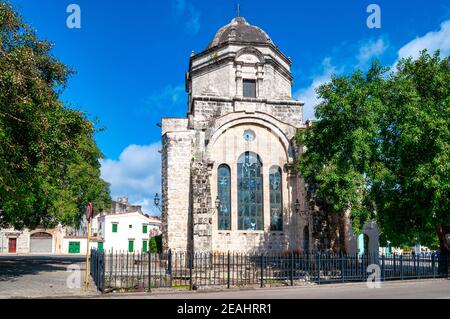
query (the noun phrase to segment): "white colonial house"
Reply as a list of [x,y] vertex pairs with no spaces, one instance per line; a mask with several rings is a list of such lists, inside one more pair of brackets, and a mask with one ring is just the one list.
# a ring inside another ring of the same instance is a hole
[[139,251],[148,251],[150,238],[159,234],[160,231],[161,221],[154,217],[149,217],[138,211],[134,212],[128,212],[104,215],[100,215],[98,218],[98,230],[97,239],[99,248],[108,251],[126,251],[130,252]]
[[[127,197],[122,197],[112,202],[111,211],[94,216],[91,222],[90,240],[89,249],[95,248],[101,250],[123,250],[146,251],[149,246],[149,238],[161,234],[161,220],[156,217],[144,215],[140,206],[129,204]],[[17,230],[13,228],[0,229],[0,254],[28,254],[85,255],[88,249],[87,238],[87,221],[85,217],[78,228],[60,226],[50,229],[39,228],[34,230]]]

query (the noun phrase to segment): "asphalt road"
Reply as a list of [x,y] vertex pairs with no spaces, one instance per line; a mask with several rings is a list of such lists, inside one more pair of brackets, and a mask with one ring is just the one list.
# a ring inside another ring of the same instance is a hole
[[30,298],[66,296],[68,297],[83,296],[97,294],[92,284],[87,293],[83,289],[85,269],[85,260],[83,257],[63,256],[18,256],[0,256],[0,298]]

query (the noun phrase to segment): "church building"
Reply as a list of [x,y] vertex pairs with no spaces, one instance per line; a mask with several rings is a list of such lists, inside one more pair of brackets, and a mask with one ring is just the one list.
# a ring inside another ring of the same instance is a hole
[[187,118],[163,118],[162,123],[162,196],[163,243],[165,249],[216,252],[234,251],[249,252],[279,252],[291,250],[306,251],[313,249],[311,217],[307,203],[305,186],[294,167],[303,149],[295,144],[294,136],[299,129],[305,127],[302,116],[303,102],[295,100],[292,95],[293,78],[291,72],[291,59],[281,52],[266,32],[250,24],[242,17],[237,17],[219,30],[205,50],[200,53],[192,53],[186,78],[186,90],[188,94]]

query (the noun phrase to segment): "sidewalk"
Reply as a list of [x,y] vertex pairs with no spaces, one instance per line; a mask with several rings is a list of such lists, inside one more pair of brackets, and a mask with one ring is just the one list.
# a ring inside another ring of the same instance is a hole
[[382,282],[380,288],[369,289],[366,283],[360,283],[328,284],[324,285],[264,288],[260,288],[224,289],[220,290],[214,289],[208,290],[192,291],[154,290],[150,293],[112,293],[99,295],[92,298],[109,299],[220,299],[318,299],[333,299],[337,298],[350,299],[362,299],[371,298],[376,299],[405,298],[409,299],[426,298],[446,298],[450,299],[450,280],[446,279],[428,279],[426,280],[413,280]]

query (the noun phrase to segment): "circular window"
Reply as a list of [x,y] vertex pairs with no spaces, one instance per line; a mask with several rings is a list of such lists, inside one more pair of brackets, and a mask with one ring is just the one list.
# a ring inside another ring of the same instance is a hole
[[244,139],[248,142],[253,141],[255,139],[255,135],[254,131],[250,130],[246,130],[243,135]]

